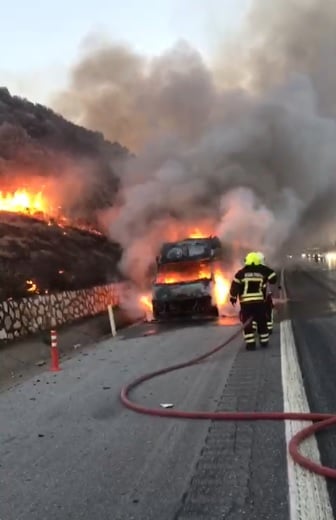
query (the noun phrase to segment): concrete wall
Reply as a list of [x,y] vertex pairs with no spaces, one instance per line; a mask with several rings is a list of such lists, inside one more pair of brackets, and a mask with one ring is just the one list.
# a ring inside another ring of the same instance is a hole
[[0,302],[0,340],[9,340],[27,335],[38,331],[45,330],[67,323],[73,322],[77,319],[98,314],[106,310],[109,304],[116,306],[119,304],[120,284],[111,284],[109,285],[96,287],[91,289],[76,291],[68,291],[60,293],[47,295],[36,295],[18,300],[8,300],[4,302]]

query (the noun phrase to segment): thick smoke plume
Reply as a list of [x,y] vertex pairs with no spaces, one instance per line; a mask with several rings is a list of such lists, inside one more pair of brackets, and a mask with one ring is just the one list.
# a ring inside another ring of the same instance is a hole
[[210,65],[184,41],[161,56],[148,60],[123,47],[103,43],[84,56],[73,69],[69,88],[59,96],[55,103],[64,113],[81,123],[104,132],[107,138],[120,141],[138,155],[128,162],[122,174],[117,204],[102,216],[111,236],[124,246],[123,270],[140,284],[145,283],[149,266],[163,240],[181,237],[197,227],[217,233],[231,251],[231,259],[240,261],[246,249],[263,249],[271,261],[290,239],[298,244],[308,237],[323,236],[323,214],[334,219],[333,207],[336,172],[336,73],[333,65],[336,52],[336,3],[332,0],[258,0],[253,3],[239,34],[223,47]]

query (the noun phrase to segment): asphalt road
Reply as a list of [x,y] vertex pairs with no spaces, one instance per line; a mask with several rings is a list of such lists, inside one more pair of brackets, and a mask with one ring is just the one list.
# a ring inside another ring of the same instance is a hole
[[[78,520],[192,520],[289,519],[289,491],[284,423],[233,423],[165,419],[139,415],[123,408],[119,401],[119,392],[122,385],[143,373],[188,359],[208,350],[232,334],[238,325],[204,323],[169,327],[141,325],[124,330],[118,339],[105,341],[76,353],[63,363],[62,372],[55,374],[44,372],[0,392],[0,520]],[[269,349],[246,352],[239,338],[217,355],[201,364],[148,382],[134,393],[135,399],[145,405],[158,407],[162,403],[173,403],[175,408],[189,410],[283,410],[283,399],[279,326],[276,326]],[[334,376],[336,321],[335,317],[336,273],[304,265],[287,270],[287,287],[291,301],[283,318],[292,318],[304,383],[311,409],[321,411],[335,410],[336,380]],[[335,442],[329,432],[318,437],[323,463],[336,465]],[[335,506],[335,485],[329,482],[330,503]]]
[[[208,324],[161,329],[147,324],[129,329],[117,340],[106,341],[84,351],[64,363],[62,372],[56,375],[46,372],[0,394],[0,491],[0,520],[60,520],[73,519],[126,520],[130,519],[157,520],[212,518],[263,518],[288,519],[286,471],[283,424],[239,424],[161,419],[138,415],[123,408],[119,402],[118,394],[122,385],[139,374],[192,357],[213,347],[231,334],[235,326]],[[279,355],[279,335],[276,331],[269,351],[245,352],[240,339],[234,342],[214,358],[182,372],[168,375],[147,384],[134,394],[136,399],[148,405],[157,406],[168,401],[182,409],[281,409],[282,404]]]

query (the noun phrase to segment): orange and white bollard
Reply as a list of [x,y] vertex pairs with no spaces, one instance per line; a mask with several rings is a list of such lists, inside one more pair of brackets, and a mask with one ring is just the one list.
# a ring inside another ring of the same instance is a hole
[[51,365],[50,370],[54,372],[57,372],[61,370],[59,364],[59,355],[57,339],[57,334],[56,330],[51,330]]

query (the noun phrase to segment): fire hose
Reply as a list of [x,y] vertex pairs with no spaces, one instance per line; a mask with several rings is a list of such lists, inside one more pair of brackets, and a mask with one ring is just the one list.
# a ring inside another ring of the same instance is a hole
[[336,479],[336,469],[331,468],[317,463],[302,455],[299,451],[300,444],[309,437],[320,431],[328,428],[336,424],[336,415],[324,413],[280,412],[257,412],[193,411],[173,410],[153,408],[146,407],[131,400],[129,397],[130,392],[145,382],[168,373],[192,366],[197,364],[217,353],[234,340],[237,336],[241,334],[242,330],[251,320],[248,320],[233,334],[224,342],[204,354],[181,363],[165,367],[161,369],[142,375],[123,387],[120,394],[121,401],[125,407],[137,413],[159,417],[170,418],[202,420],[224,421],[308,421],[313,423],[303,429],[293,436],[289,443],[288,450],[294,462],[312,472],[325,477]]

